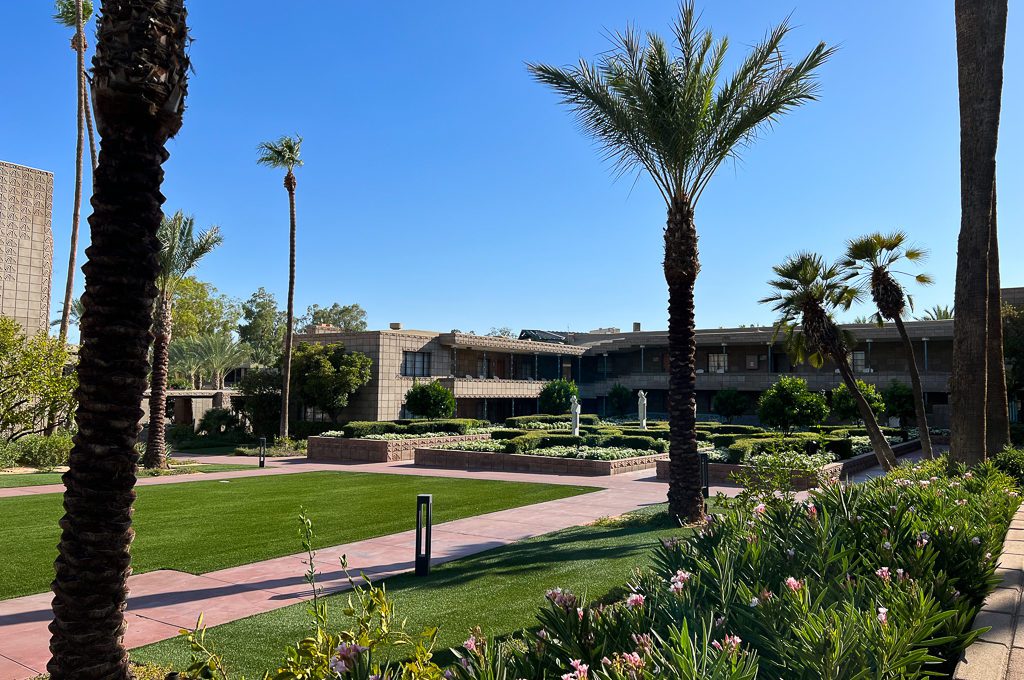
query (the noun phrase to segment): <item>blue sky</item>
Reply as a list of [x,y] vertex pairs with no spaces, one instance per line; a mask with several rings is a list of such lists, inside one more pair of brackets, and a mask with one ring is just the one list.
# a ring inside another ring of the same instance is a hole
[[[186,209],[203,225],[220,224],[226,241],[196,272],[228,295],[243,298],[262,285],[283,299],[287,288],[287,201],[279,173],[254,165],[256,143],[287,133],[303,134],[306,165],[298,171],[299,242],[296,305],[358,302],[368,310],[371,328],[400,320],[407,328],[487,330],[493,326],[583,330],[641,322],[647,330],[666,326],[666,292],[661,267],[665,206],[647,177],[615,179],[555,96],[527,77],[525,60],[567,64],[607,49],[606,33],[628,23],[667,35],[676,3],[595,1],[488,3],[331,3],[250,1],[242,13],[225,1],[189,2],[194,68],[183,131],[169,144],[164,210]],[[804,53],[820,40],[842,47],[821,72],[821,99],[787,116],[743,155],[742,163],[721,168],[696,210],[703,267],[697,287],[697,324],[712,327],[772,321],[771,312],[755,301],[765,294],[771,266],[798,249],[811,248],[836,257],[846,238],[876,229],[902,228],[933,251],[927,267],[937,284],[916,294],[919,307],[951,303],[959,213],[958,119],[952,2],[851,3],[740,1],[702,3],[705,24],[731,39],[731,65],[774,24],[792,12],[791,56]],[[49,2],[20,2],[6,8],[8,30],[2,43],[0,159],[54,171],[55,276],[52,309],[59,310],[69,236],[74,174],[74,58],[67,31],[49,20]],[[1024,285],[1018,255],[1024,248],[1024,131],[1024,27],[1021,13],[1011,12],[1007,40],[999,173],[1004,285]]]

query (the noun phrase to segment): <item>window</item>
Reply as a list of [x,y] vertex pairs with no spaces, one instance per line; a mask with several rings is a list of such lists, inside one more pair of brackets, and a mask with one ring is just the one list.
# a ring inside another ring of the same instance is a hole
[[867,371],[867,365],[866,352],[862,351],[856,351],[851,353],[851,363],[854,373],[862,373]]
[[411,352],[407,351],[403,353],[403,360],[400,375],[418,377],[430,375],[430,354],[426,352]]
[[708,355],[708,373],[723,373],[727,371],[728,365],[728,355],[724,353],[712,353]]
[[747,370],[758,370],[760,362],[759,361],[759,355],[754,354],[752,355],[748,354],[746,357],[746,366]]

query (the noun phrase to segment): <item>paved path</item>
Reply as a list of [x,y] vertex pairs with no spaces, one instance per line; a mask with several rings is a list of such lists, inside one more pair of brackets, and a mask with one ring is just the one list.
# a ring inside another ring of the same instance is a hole
[[[307,463],[300,459],[277,459],[265,469],[142,479],[139,486],[275,474],[287,474],[326,470],[517,481],[596,486],[601,491],[462,519],[434,526],[432,563],[439,564],[535,536],[665,502],[665,485],[656,481],[651,471],[606,477],[479,472],[416,468],[408,463],[393,463],[352,465]],[[128,600],[126,646],[134,647],[176,636],[180,628],[191,628],[202,611],[209,627],[296,603],[311,596],[304,578],[303,553],[198,575],[166,570],[130,576],[131,595]],[[48,649],[51,593],[0,601],[0,680],[22,680],[43,671],[49,656]],[[339,557],[346,554],[352,574],[362,572],[377,580],[413,569],[415,531],[409,531],[319,550],[316,558],[321,570],[317,581],[329,593],[347,588],[347,581],[339,566]],[[735,491],[727,487],[714,487],[711,493]],[[27,494],[47,487],[31,487],[20,490]],[[59,484],[47,492],[63,491]]]

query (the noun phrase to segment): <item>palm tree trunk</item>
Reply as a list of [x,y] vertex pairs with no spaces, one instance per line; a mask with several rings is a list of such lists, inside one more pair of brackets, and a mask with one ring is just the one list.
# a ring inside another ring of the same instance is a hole
[[85,281],[77,389],[76,434],[64,479],[64,513],[52,587],[51,659],[46,667],[52,680],[129,680],[132,676],[123,642],[128,578],[131,572],[132,512],[138,455],[133,447],[140,428],[142,394],[146,387],[160,243],[156,235],[161,219],[163,164],[167,157],[165,141],[180,128],[187,86],[187,32],[183,0],[123,0],[104,3],[94,64],[95,111],[101,146],[92,199],[91,240],[84,269]]
[[987,448],[988,340],[988,271],[992,205],[999,120],[1007,7],[1006,0],[956,0],[955,5],[960,123],[961,193],[962,214],[957,257],[951,404],[952,414],[951,459],[972,465],[984,460]]
[[987,377],[986,450],[988,456],[995,456],[1010,444],[1009,425],[1008,394],[1005,368],[1001,289],[998,240],[996,190],[993,182],[990,230],[988,293]]
[[90,150],[91,168],[94,173],[97,163],[97,154],[95,142],[94,128],[92,120],[91,108],[92,104],[89,94],[90,90],[87,75],[83,72],[84,85],[83,92],[83,108]]
[[159,301],[156,320],[154,324],[154,335],[151,392],[149,403],[149,430],[146,448],[142,463],[145,468],[166,468],[166,436],[165,419],[167,392],[169,355],[168,354],[172,328],[171,299],[167,297]]
[[294,175],[290,170],[285,179],[285,186],[288,191],[290,214],[290,246],[289,281],[287,301],[286,326],[282,364],[282,401],[280,427],[280,437],[287,437],[289,430],[289,404],[294,315],[294,297],[296,258],[296,220],[295,197],[296,180]]
[[74,284],[82,194],[82,185],[84,133],[85,69],[84,59],[85,41],[82,26],[82,0],[76,0],[77,22],[75,39],[77,95],[77,123],[75,188],[69,258],[59,335],[61,343],[66,342],[69,327]]
[[893,319],[901,337],[908,363],[914,400],[915,412],[922,451],[925,459],[930,459],[934,457],[925,407],[924,396],[918,367],[913,346],[901,317],[897,314]]
[[845,354],[835,355],[831,357],[838,367],[848,390],[855,402],[879,463],[883,470],[888,471],[896,466],[895,456],[890,445],[881,430],[870,406],[860,391],[855,377]]
[[695,522],[703,517],[705,506],[701,485],[696,425],[696,352],[694,287],[699,268],[697,237],[692,206],[686,198],[675,198],[669,208],[667,224],[664,235],[665,243],[664,269],[669,293],[669,319],[668,328],[670,372],[669,377],[669,417],[670,433],[668,502],[670,516],[684,522]]

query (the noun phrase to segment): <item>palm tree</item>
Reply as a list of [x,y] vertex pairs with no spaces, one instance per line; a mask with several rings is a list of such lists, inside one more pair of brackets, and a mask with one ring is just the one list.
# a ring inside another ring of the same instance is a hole
[[1010,444],[1009,417],[1009,399],[1004,351],[1004,341],[997,224],[995,182],[993,182],[992,212],[990,219],[990,241],[988,265],[988,328],[986,354],[988,377],[987,383],[986,424],[986,456],[994,456],[1002,451]]
[[[999,349],[991,347],[993,328],[999,321],[998,302],[991,300],[992,267],[998,268],[998,251],[991,246],[997,235],[995,222],[996,178],[996,155],[1000,113],[1008,0],[955,0],[955,13],[960,114],[961,224],[958,240],[956,280],[954,303],[957,318],[954,324],[953,362],[951,382],[951,459],[970,464],[983,461],[991,444],[988,436],[989,382],[1000,379],[1003,369]],[[1000,415],[995,425],[1002,428]]]
[[176,377],[184,377],[188,379],[193,388],[197,389],[201,387],[203,367],[200,358],[197,346],[198,342],[196,338],[176,338],[170,344],[168,350],[168,362],[170,370]]
[[159,259],[158,292],[155,314],[153,356],[151,379],[151,393],[149,406],[150,422],[146,448],[141,464],[148,468],[166,468],[166,447],[163,415],[166,403],[169,358],[168,354],[172,328],[172,303],[176,287],[200,261],[223,242],[218,226],[213,226],[196,236],[194,231],[195,217],[185,215],[179,209],[172,217],[162,219],[158,232],[161,248]]
[[[69,324],[72,325],[78,326],[82,315],[83,310],[81,298],[76,297],[72,299],[69,317]],[[60,326],[62,320],[61,317],[50,321],[50,327]]]
[[[61,25],[76,30],[71,42],[71,47],[76,53],[77,115],[76,170],[69,261],[59,334],[61,342],[66,341],[70,321],[78,243],[82,189],[84,131],[84,118],[90,112],[86,94],[86,79],[85,61],[86,41],[84,33],[84,25],[92,15],[93,8],[91,0],[56,0],[54,19]],[[92,143],[92,167],[95,171],[96,159]],[[92,139],[90,122],[90,140]]]
[[[895,231],[887,235],[879,232],[848,241],[844,265],[861,276],[861,287],[869,291],[878,311],[877,320],[880,325],[883,319],[894,322],[902,340],[908,363],[914,397],[916,418],[924,457],[931,460],[933,455],[921,381],[913,346],[903,321],[903,315],[913,308],[913,300],[894,276],[903,273],[893,268],[902,260],[912,263],[923,262],[927,257],[927,251],[908,245],[906,232]],[[933,282],[930,276],[922,273],[914,276],[916,282],[923,285],[929,285]]]
[[931,308],[927,309],[921,317],[918,317],[918,320],[950,320],[954,318],[954,312],[949,306],[936,305]]
[[849,361],[849,352],[853,342],[848,334],[840,330],[833,316],[835,311],[847,311],[860,296],[860,291],[848,283],[856,275],[838,263],[826,264],[820,255],[802,252],[790,257],[773,269],[778,278],[769,282],[775,293],[759,301],[770,305],[780,315],[776,323],[776,334],[785,330],[787,351],[797,362],[808,361],[812,366],[820,368],[827,357],[836,365],[850,394],[853,398],[866,428],[878,461],[885,471],[895,466],[895,457],[890,445],[882,433],[870,406],[860,391]]
[[244,344],[236,342],[230,334],[221,332],[197,337],[195,341],[194,350],[199,370],[212,378],[213,389],[224,389],[224,378],[229,371],[242,365],[249,360],[249,350]]
[[132,676],[123,642],[128,577],[131,572],[132,512],[138,455],[133,446],[140,429],[141,401],[146,387],[153,307],[157,291],[159,241],[156,235],[161,219],[163,164],[168,155],[164,145],[182,126],[189,62],[186,50],[188,35],[183,0],[122,0],[106,3],[97,26],[97,43],[93,64],[93,86],[97,127],[101,140],[90,221],[91,243],[86,253],[77,401],[75,442],[63,480],[66,488],[53,587],[49,673],[52,680],[128,680]]
[[561,68],[540,64],[527,65],[536,80],[553,88],[573,111],[582,127],[603,146],[619,175],[636,170],[649,173],[666,204],[664,271],[668,287],[670,376],[669,383],[670,455],[669,511],[672,516],[692,521],[701,518],[704,506],[699,484],[699,462],[695,427],[696,405],[694,286],[700,268],[694,212],[705,187],[723,161],[734,159],[763,131],[791,109],[816,98],[815,73],[834,51],[821,43],[799,61],[787,64],[780,48],[791,28],[784,21],[747,55],[730,79],[721,74],[728,42],[698,28],[693,2],[685,2],[673,31],[679,54],[673,55],[663,39],[651,33],[643,40],[632,28],[614,35],[612,49],[593,64],[582,61],[577,67]]
[[282,361],[282,405],[280,425],[280,437],[288,437],[290,378],[294,317],[294,299],[296,248],[296,218],[295,199],[296,179],[293,170],[303,165],[300,155],[302,140],[302,136],[293,137],[283,136],[274,142],[263,142],[258,147],[258,164],[278,169],[285,169],[284,186],[288,192],[290,215],[290,245],[289,278],[283,360]]

